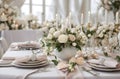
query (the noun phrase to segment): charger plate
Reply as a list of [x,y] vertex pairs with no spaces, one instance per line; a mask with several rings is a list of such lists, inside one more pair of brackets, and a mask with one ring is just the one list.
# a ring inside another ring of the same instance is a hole
[[120,68],[112,68],[104,66],[100,66],[91,64],[89,62],[90,67],[96,70],[100,71],[111,72],[116,71],[120,71]]

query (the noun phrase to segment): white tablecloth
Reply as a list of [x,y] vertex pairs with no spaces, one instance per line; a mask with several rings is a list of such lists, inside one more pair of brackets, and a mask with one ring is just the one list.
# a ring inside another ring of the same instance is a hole
[[[35,69],[24,69],[13,67],[0,67],[0,79],[22,79],[22,75],[23,76],[27,73],[34,70]],[[44,72],[38,72],[31,75],[26,78],[29,79],[65,79],[65,74],[60,71],[54,66],[50,67],[48,67],[48,70],[50,71]],[[89,73],[84,71],[80,71],[80,75],[81,74],[85,77],[82,79],[120,79],[120,72],[103,72],[95,71],[98,72],[100,73],[100,76],[97,77],[92,75]],[[28,55],[32,52],[30,51],[25,51],[27,50],[21,51],[9,51],[9,50],[3,55],[3,59],[5,57],[18,57]],[[74,78],[77,79],[81,79],[79,78]]]

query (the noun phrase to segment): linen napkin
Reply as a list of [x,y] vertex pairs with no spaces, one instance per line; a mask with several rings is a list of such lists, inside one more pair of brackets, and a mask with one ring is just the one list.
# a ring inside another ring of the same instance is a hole
[[2,57],[1,60],[11,60],[11,61],[15,60],[15,57]]
[[[17,58],[16,57],[15,62],[20,63],[24,63],[22,62],[26,63],[31,60],[31,57],[30,56],[26,56],[24,57]],[[36,56],[36,58],[37,61],[42,61],[47,60],[47,56],[45,55],[40,55]]]
[[40,44],[38,42],[32,41],[28,41],[24,42],[14,43],[12,43],[10,47],[12,49],[10,50],[14,50],[27,49],[31,49],[29,48],[33,49],[37,49],[40,48]]
[[111,58],[107,58],[103,59],[97,59],[99,60],[95,59],[88,60],[89,63],[91,63],[99,65],[103,65],[110,68],[116,68],[118,64],[119,63],[115,60]]

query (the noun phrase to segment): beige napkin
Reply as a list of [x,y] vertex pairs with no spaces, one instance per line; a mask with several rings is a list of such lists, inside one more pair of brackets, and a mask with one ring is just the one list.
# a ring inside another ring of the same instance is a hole
[[118,63],[116,60],[112,59],[106,59],[103,64],[108,67],[112,68],[116,68]]
[[15,57],[3,57],[0,59],[5,60],[12,60],[10,61],[15,60]]
[[[105,65],[106,67],[115,68],[117,66],[118,62],[115,60],[111,58],[105,58],[104,60],[102,59],[98,59],[100,60],[94,59],[88,60],[89,64],[90,63],[101,65]],[[103,60],[103,61],[102,62],[102,60]]]
[[10,45],[11,50],[19,50],[19,48],[40,48],[40,44],[38,42],[32,41],[27,41],[25,42],[13,43]]
[[20,44],[18,44],[18,47],[31,47],[40,48],[40,47],[39,43],[38,43],[34,41],[30,41],[28,42],[24,42]]
[[[15,62],[19,63],[22,62],[27,62],[31,60],[31,56],[26,56],[24,57],[17,58],[16,57]],[[36,55],[36,60],[41,61],[47,60],[47,56],[45,55],[38,55],[37,57]]]

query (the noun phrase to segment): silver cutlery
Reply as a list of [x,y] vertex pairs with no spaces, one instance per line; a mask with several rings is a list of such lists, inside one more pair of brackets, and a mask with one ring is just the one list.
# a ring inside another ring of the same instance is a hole
[[86,66],[82,67],[83,69],[84,70],[95,76],[99,76],[100,74],[100,73],[93,71],[92,68],[88,67],[89,66]]

